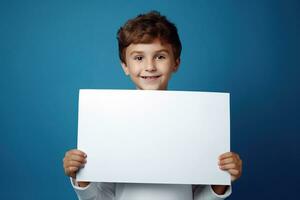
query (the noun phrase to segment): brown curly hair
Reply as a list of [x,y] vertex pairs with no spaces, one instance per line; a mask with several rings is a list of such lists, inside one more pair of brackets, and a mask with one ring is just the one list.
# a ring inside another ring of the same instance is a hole
[[180,40],[176,26],[171,22],[164,16],[157,11],[153,11],[143,14],[141,14],[134,18],[129,20],[119,29],[117,33],[117,37],[119,49],[119,57],[122,62],[125,63],[125,53],[126,49],[130,44],[145,43],[150,43],[154,40],[158,38],[162,43],[167,43],[171,44],[175,59],[180,59],[180,56],[182,48]]

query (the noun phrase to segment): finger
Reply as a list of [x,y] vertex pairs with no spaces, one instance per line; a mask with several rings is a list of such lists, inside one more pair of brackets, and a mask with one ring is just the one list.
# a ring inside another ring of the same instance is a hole
[[64,164],[64,168],[71,166],[82,167],[87,163],[87,160],[85,159],[81,160],[77,161],[79,160],[65,159],[63,166]]
[[70,155],[72,156],[68,157],[68,160],[72,161],[71,160],[77,161],[83,163],[84,163],[86,162],[86,158],[82,156],[78,155]]
[[236,180],[241,176],[241,172],[237,170],[231,169],[227,171],[230,173],[231,177],[231,181],[235,181]]
[[84,165],[86,163],[82,163],[77,161],[70,160],[72,161],[67,162],[66,165],[67,169],[69,167],[80,167]]
[[66,175],[71,177],[75,178],[76,173],[80,168],[84,168],[84,165],[78,166],[80,167],[74,166],[65,166],[64,164],[64,170]]
[[230,164],[221,165],[220,168],[220,169],[225,170],[232,169],[236,169],[237,167],[238,166],[234,163],[230,163]]
[[87,157],[87,156],[84,152],[77,149],[73,149],[71,150],[65,153],[67,154],[65,156],[67,157],[71,155],[77,155],[85,157]]
[[232,157],[228,157],[230,158],[227,158],[220,160],[218,164],[221,165],[232,163],[234,163],[236,160]]
[[220,155],[219,158],[220,160],[223,159],[231,157],[235,155],[233,152],[227,152],[225,153]]
[[235,176],[231,176],[231,180],[232,182],[238,179],[239,178]]
[[240,173],[240,171],[236,169],[230,169],[227,171],[231,174],[229,175],[238,176]]
[[77,172],[79,168],[77,167],[68,167],[67,169],[66,167],[65,173],[70,176],[72,173],[76,173]]

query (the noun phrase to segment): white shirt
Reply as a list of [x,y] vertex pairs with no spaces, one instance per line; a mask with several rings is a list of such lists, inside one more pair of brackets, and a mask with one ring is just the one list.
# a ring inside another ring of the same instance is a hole
[[168,184],[148,184],[126,183],[101,183],[91,182],[88,186],[84,187],[78,187],[76,183],[73,183],[71,178],[71,182],[77,195],[79,200],[219,200],[227,198],[231,193],[231,185],[223,195],[219,195],[215,193],[212,189],[210,185],[200,185],[196,190],[193,197],[192,186],[190,185]]

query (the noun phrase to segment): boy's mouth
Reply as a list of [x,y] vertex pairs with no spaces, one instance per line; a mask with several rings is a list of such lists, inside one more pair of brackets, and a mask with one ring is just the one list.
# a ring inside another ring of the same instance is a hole
[[156,79],[160,77],[160,75],[156,76],[139,76],[144,79],[150,79],[148,80],[155,79]]

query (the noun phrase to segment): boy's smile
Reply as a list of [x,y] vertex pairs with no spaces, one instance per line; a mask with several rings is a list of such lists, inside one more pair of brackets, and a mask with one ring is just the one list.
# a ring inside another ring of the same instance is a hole
[[171,45],[166,43],[162,44],[160,40],[156,38],[152,43],[146,44],[142,43],[134,44],[130,44],[126,49],[126,63],[121,63],[125,74],[130,76],[132,80],[138,89],[151,90],[166,90],[168,86],[168,82],[171,77],[171,74],[177,70],[180,62],[179,59],[175,60]]

